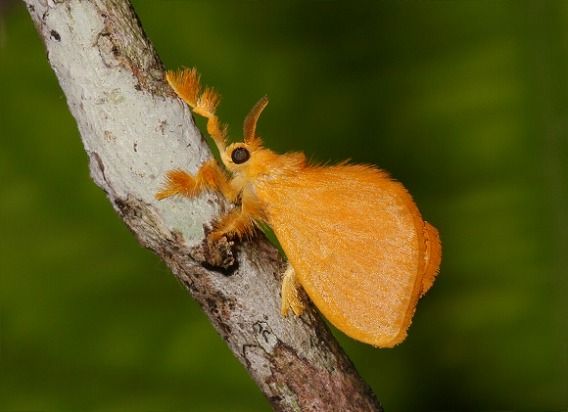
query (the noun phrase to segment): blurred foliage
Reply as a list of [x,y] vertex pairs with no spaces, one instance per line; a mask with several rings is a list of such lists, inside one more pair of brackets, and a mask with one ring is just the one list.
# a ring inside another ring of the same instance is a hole
[[[280,151],[302,150],[316,160],[372,162],[390,171],[408,187],[427,218],[440,229],[444,245],[443,267],[437,283],[420,304],[407,341],[393,350],[377,350],[338,335],[362,375],[368,380],[388,410],[564,410],[568,406],[567,317],[568,218],[567,213],[568,1],[371,2],[346,4],[331,2],[195,2],[138,0],[134,7],[167,67],[195,65],[225,97],[219,112],[238,137],[243,116],[260,95],[269,94],[272,102],[259,124],[267,145]],[[91,182],[76,126],[22,2],[3,9],[0,18],[0,214],[2,231],[0,257],[0,410],[149,410],[262,411],[270,407],[200,311],[156,257],[142,249],[113,212],[103,193]]]

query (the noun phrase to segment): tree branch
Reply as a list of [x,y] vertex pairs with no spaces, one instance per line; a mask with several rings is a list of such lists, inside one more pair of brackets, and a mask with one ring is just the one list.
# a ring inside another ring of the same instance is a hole
[[279,285],[283,262],[277,251],[263,238],[237,245],[231,250],[229,243],[221,257],[230,275],[211,269],[210,260],[216,260],[214,251],[206,248],[204,228],[227,206],[218,196],[207,194],[195,200],[155,201],[153,197],[168,169],[183,168],[193,172],[212,155],[193,122],[190,111],[175,96],[163,80],[163,67],[154,49],[146,37],[128,0],[24,0],[47,49],[47,56],[65,94],[71,111],[76,120],[89,159],[92,179],[104,190],[115,209],[144,246],[158,254],[201,306],[235,355],[243,364],[277,411],[376,411],[381,409],[369,387],[364,383],[319,316],[311,306],[301,318],[281,318],[279,310]]

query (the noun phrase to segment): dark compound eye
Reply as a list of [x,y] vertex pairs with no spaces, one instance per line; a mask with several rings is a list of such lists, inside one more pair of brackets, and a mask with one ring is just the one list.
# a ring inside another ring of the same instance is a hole
[[250,158],[250,154],[248,150],[247,149],[243,147],[239,147],[232,151],[231,156],[232,161],[236,164],[241,164],[245,162]]

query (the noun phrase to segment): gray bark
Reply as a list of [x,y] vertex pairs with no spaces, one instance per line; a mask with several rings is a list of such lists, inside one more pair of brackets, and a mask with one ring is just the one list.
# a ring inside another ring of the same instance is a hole
[[114,208],[143,245],[158,254],[201,306],[231,350],[247,369],[276,411],[376,411],[381,409],[370,388],[362,380],[317,313],[311,306],[301,318],[281,318],[280,313],[280,277],[285,264],[276,250],[261,235],[252,241],[235,244],[227,242],[216,248],[209,247],[204,240],[206,229],[212,220],[230,206],[215,194],[206,194],[196,199],[175,199],[159,202],[153,197],[168,169],[182,168],[194,173],[200,164],[210,158],[210,151],[193,122],[190,111],[173,93],[164,81],[163,67],[154,49],[146,37],[128,0],[24,0],[39,33],[45,44],[49,61],[66,96],[69,107],[76,120],[89,159],[92,178],[106,193]]

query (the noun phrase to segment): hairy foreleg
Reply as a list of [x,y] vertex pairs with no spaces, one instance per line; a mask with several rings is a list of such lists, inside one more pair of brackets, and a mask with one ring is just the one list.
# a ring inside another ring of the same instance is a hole
[[156,199],[161,200],[173,196],[195,197],[205,190],[213,190],[222,193],[224,197],[233,202],[237,195],[227,178],[226,174],[221,169],[215,160],[210,160],[202,165],[195,176],[193,176],[182,170],[178,169],[172,170],[167,173],[165,182],[161,190],[155,195]]
[[184,69],[177,71],[168,71],[166,74],[166,79],[177,95],[185,101],[192,109],[197,114],[207,119],[207,128],[208,132],[215,142],[220,152],[224,151],[227,134],[227,127],[221,123],[216,114],[216,109],[221,97],[211,88],[206,88],[202,90],[199,74],[195,68],[191,69]]
[[210,240],[217,240],[223,236],[230,237],[236,237],[243,238],[252,236],[255,229],[255,222],[264,220],[264,215],[263,210],[259,202],[255,198],[243,195],[241,199],[241,205],[236,207],[215,223],[215,228],[208,236]]

